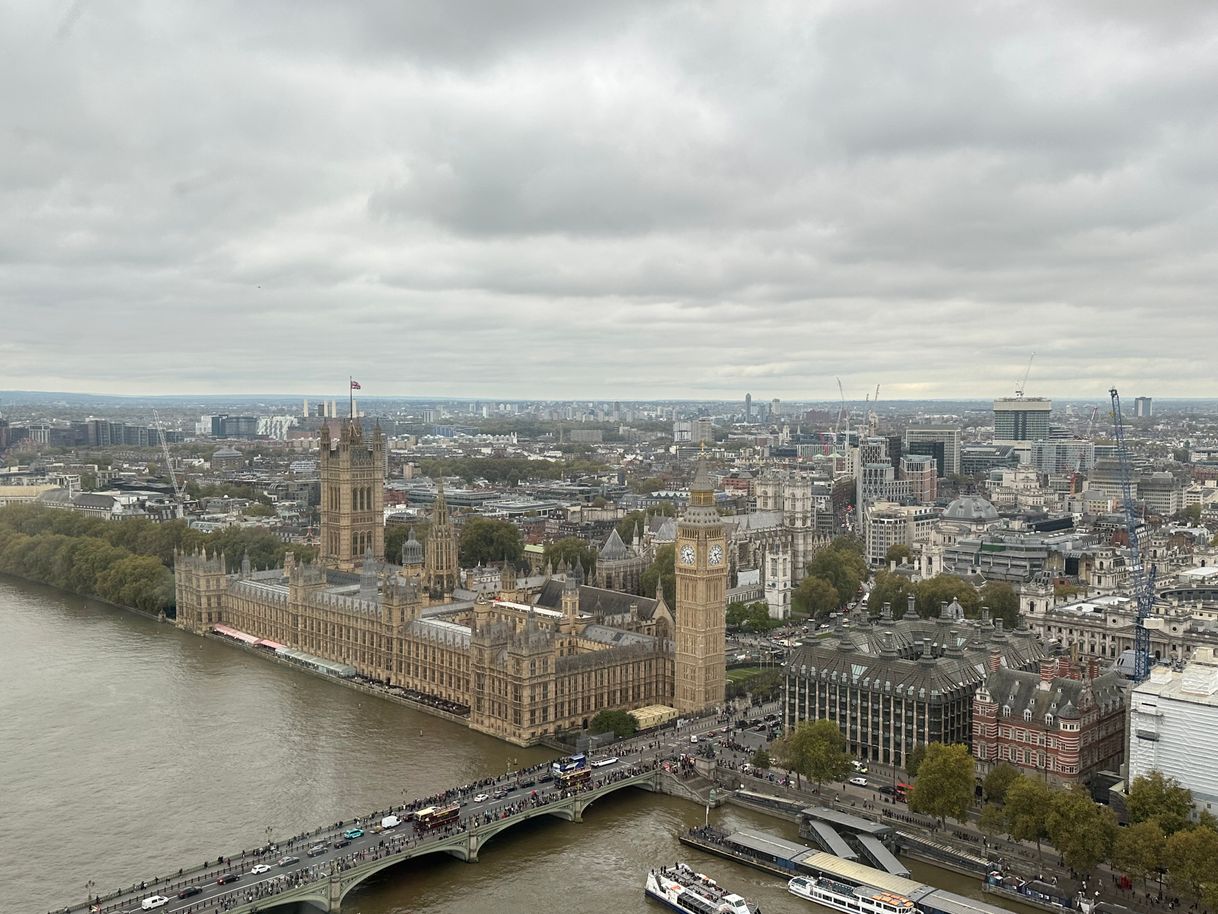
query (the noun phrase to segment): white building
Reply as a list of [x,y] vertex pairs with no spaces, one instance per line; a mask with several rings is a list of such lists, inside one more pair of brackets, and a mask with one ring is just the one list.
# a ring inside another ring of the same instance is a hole
[[881,502],[872,506],[868,514],[865,527],[865,557],[872,566],[884,566],[887,561],[887,552],[893,545],[905,545],[912,550],[915,545],[929,542],[939,515],[938,509],[924,506],[906,506]]
[[1136,686],[1131,693],[1128,758],[1128,782],[1157,770],[1192,791],[1196,809],[1218,814],[1218,766],[1212,763],[1218,755],[1218,655],[1213,648],[1197,651],[1181,673],[1165,667],[1153,667],[1150,679]]

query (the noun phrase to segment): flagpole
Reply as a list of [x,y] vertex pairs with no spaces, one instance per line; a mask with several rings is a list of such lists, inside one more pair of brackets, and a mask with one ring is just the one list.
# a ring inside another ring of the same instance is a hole
[[354,420],[353,401],[353,377],[349,375],[349,417],[352,422]]

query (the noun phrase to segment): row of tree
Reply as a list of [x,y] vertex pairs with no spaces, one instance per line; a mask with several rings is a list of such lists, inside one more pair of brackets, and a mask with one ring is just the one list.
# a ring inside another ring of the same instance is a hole
[[303,559],[313,559],[315,551],[307,547],[286,544],[265,530],[233,528],[205,534],[177,520],[160,524],[140,517],[109,521],[77,512],[32,505],[14,505],[0,508],[0,572],[20,576],[77,593],[152,612],[172,609],[174,602],[173,566],[175,550],[190,552],[205,548],[212,553],[223,554],[230,568],[236,569],[246,555],[254,568],[273,567],[280,564],[289,549]]
[[580,458],[572,458],[560,461],[532,460],[524,458],[504,457],[464,458],[423,458],[418,462],[422,473],[433,478],[456,476],[469,483],[482,478],[493,484],[516,486],[521,480],[538,479],[559,479],[571,474],[577,475],[596,473],[604,470],[604,465],[596,461]]
[[988,582],[979,590],[971,583],[954,575],[942,574],[920,581],[914,581],[900,574],[883,570],[878,572],[868,598],[868,609],[876,614],[887,602],[896,616],[905,611],[910,595],[914,598],[915,609],[920,618],[937,617],[942,603],[959,602],[967,618],[975,618],[980,615],[982,607],[987,607],[993,618],[1003,619],[1004,625],[1013,628],[1019,618],[1019,597],[1010,585],[999,581]]
[[843,536],[835,539],[824,549],[816,553],[806,570],[806,575],[792,595],[792,608],[796,613],[818,619],[822,619],[857,598],[862,584],[867,579],[868,571],[861,542],[855,537]]

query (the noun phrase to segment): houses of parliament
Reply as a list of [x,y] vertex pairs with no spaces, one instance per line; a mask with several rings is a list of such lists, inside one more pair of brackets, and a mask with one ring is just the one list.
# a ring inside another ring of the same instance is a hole
[[220,555],[180,554],[176,560],[177,625],[195,632],[230,631],[273,648],[290,649],[354,668],[358,675],[468,708],[468,726],[519,745],[531,745],[552,734],[586,728],[597,712],[665,705],[687,714],[722,704],[725,692],[726,537],[714,504],[712,484],[702,464],[691,487],[690,506],[677,524],[675,608],[667,606],[661,592],[653,599],[585,585],[580,567],[546,581],[534,595],[519,589],[514,567],[505,562],[497,598],[457,599],[457,537],[440,485],[425,546],[410,535],[395,566],[376,560],[383,551],[384,438],[378,425],[366,433],[357,421],[349,421],[336,438],[323,428],[321,442],[321,545],[318,563],[296,563],[290,553],[281,569],[228,569]]

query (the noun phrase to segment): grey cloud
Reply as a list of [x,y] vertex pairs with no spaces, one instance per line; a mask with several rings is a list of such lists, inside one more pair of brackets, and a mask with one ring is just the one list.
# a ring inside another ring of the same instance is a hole
[[95,0],[0,10],[0,320],[0,386],[127,390],[309,390],[356,365],[369,393],[589,396],[765,395],[836,398],[835,374],[860,392],[880,382],[890,396],[1006,393],[1034,348],[1041,391],[1084,395],[1127,381],[1159,395],[1211,392],[1217,221],[1213,149],[1218,137],[1218,18],[1209,4],[1151,4],[635,3],[208,4],[189,8]]

